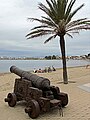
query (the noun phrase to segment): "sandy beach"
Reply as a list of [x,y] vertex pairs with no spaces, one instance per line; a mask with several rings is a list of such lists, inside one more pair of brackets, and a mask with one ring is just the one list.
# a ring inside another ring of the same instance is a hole
[[[69,83],[66,85],[62,83],[62,69],[57,69],[57,70],[50,73],[35,73],[41,76],[46,77],[51,81],[51,85],[58,86],[62,92],[63,92],[67,93],[69,97],[69,101],[68,105],[64,108],[63,107],[63,112],[64,116],[62,118],[59,114],[59,113],[58,109],[55,109],[47,113],[40,114],[37,120],[90,120],[90,67],[86,69],[85,67],[75,67],[71,68],[68,68],[68,73]],[[31,120],[31,119],[24,111],[25,105],[21,104],[17,104],[14,108],[9,107],[7,103],[4,102],[4,99],[9,92],[13,92],[13,90],[15,78],[19,77],[18,76],[12,73],[1,73],[0,76],[0,120]]]

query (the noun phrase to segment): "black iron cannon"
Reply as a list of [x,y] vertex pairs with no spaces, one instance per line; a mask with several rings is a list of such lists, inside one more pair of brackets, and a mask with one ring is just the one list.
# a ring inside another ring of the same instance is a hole
[[32,85],[37,88],[42,89],[50,89],[50,83],[49,79],[38,76],[35,74],[29,73],[31,72],[24,71],[20,69],[15,66],[12,66],[10,69],[11,72],[14,73],[22,78],[24,78],[32,82]]
[[8,93],[7,98],[5,98],[5,102],[9,102],[8,103],[10,107],[14,107],[18,101],[23,101],[23,100],[25,101],[27,105],[26,104],[25,112],[29,114],[28,115],[32,118],[35,118],[39,116],[40,112],[46,112],[50,110],[51,108],[56,107],[56,106],[60,108],[66,106],[68,103],[68,95],[65,93],[59,91],[61,90],[57,87],[53,86],[50,85],[50,80],[46,78],[38,76],[35,74],[33,74],[27,71],[24,71],[20,69],[15,66],[11,66],[10,70],[12,74],[13,73],[14,73],[20,77],[21,78],[16,78],[15,80],[14,91],[12,93]]

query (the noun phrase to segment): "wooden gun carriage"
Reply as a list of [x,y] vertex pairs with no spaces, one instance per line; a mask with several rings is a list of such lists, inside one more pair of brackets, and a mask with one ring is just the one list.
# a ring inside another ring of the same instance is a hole
[[39,116],[40,112],[46,112],[50,110],[52,108],[58,106],[56,107],[61,107],[61,106],[63,107],[67,105],[68,103],[68,95],[66,93],[60,92],[60,89],[59,88],[54,86],[50,86],[50,82],[49,79],[38,76],[35,74],[29,73],[31,72],[24,71],[20,69],[15,66],[11,66],[10,70],[11,72],[16,74],[16,75],[20,76],[20,78],[16,78],[15,81],[14,89],[13,93],[8,93],[7,98],[5,98],[5,102],[8,102],[8,104],[10,107],[14,107],[18,101],[23,101],[23,99],[26,103],[26,105],[25,112],[28,113],[29,116],[34,119],[35,118],[37,118]]

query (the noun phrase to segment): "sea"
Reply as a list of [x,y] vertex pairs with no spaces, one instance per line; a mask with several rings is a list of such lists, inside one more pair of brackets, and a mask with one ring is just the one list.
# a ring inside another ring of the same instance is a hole
[[[35,69],[45,69],[46,67],[50,67],[54,66],[56,68],[62,68],[62,61],[60,60],[0,60],[0,73],[6,72],[10,72],[10,67],[14,65],[15,66],[19,67],[21,69],[28,71],[33,71]],[[67,63],[67,67],[73,67],[80,66],[84,66],[88,64],[90,64],[90,61],[82,60],[68,60]]]

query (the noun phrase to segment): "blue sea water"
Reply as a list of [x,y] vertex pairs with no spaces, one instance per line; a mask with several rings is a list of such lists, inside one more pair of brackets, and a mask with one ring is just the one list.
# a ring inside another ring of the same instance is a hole
[[[29,70],[40,69],[38,68],[44,69],[46,67],[51,66],[49,67],[54,66],[56,68],[62,68],[62,61],[60,60],[0,60],[0,73],[5,72],[9,72],[10,71],[10,67],[13,65],[14,65],[24,70]],[[90,62],[89,61],[81,60],[69,60],[67,61],[67,65],[68,67],[83,66],[89,64],[90,64]]]

